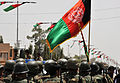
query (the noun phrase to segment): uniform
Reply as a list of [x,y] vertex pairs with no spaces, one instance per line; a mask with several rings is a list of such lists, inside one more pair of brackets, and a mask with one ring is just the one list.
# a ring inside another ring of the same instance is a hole
[[49,78],[45,79],[43,83],[60,83],[60,78],[56,77],[52,78]]
[[91,76],[90,75],[86,75],[88,76],[81,77],[82,83],[91,83]]

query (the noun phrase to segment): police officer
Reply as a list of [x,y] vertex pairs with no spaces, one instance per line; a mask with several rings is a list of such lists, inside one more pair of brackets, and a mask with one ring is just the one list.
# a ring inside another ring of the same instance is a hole
[[61,66],[54,61],[52,60],[47,60],[45,64],[45,69],[50,76],[50,77],[45,79],[43,83],[60,83],[59,73],[60,67]]
[[70,83],[74,82],[77,83],[78,81],[78,76],[79,78],[78,73],[78,66],[79,68],[78,60],[75,58],[70,58],[69,60],[68,58],[67,64],[67,68],[68,72],[64,75],[64,80],[65,78],[66,83]]
[[39,67],[39,66],[37,62],[35,61],[29,61],[27,64],[27,66],[29,70],[28,74],[28,78],[29,82],[34,81],[32,82],[38,83],[42,83],[42,81],[39,77],[38,79]]
[[89,63],[85,61],[81,63],[79,69],[79,83],[91,83],[91,78],[90,74],[91,68],[89,64],[87,64]]
[[26,74],[30,71],[29,70],[26,64],[27,63],[22,62],[19,62],[15,64],[12,77],[13,78],[11,82],[12,83],[27,83],[28,82],[27,79],[27,75],[29,74]]
[[9,83],[10,83],[10,82],[12,79],[12,73],[14,68],[15,62],[14,60],[8,60],[5,62],[3,75],[4,79],[4,82]]

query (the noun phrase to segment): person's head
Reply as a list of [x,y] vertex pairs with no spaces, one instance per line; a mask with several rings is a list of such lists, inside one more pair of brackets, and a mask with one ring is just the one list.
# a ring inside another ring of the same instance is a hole
[[35,61],[29,61],[27,64],[27,66],[29,70],[28,75],[30,76],[34,76],[38,74],[39,70],[39,66],[37,62]]
[[25,52],[26,55],[29,55],[30,53],[28,49],[26,49]]
[[99,67],[99,69],[98,74],[102,74],[102,70],[104,70],[104,66],[102,62],[95,62]]
[[69,73],[75,75],[77,74],[78,68],[79,68],[78,59],[74,58],[70,58],[69,60],[68,58],[67,64],[67,68]]
[[80,76],[85,76],[89,75],[89,74],[91,70],[90,64],[87,63],[89,62],[83,62],[80,64],[79,71]]
[[13,68],[14,70],[15,61],[13,60],[8,60],[5,62],[4,69],[4,74],[8,74],[6,75],[12,74]]
[[65,59],[60,59],[56,62],[61,66],[61,73],[68,71],[67,70],[66,65],[67,67],[67,60]]
[[113,74],[115,69],[115,67],[114,66],[110,66],[108,69],[108,72]]
[[50,74],[51,77],[58,76],[59,76],[60,65],[55,62],[56,61],[51,60],[47,60],[45,64],[45,70],[46,70],[48,74]]
[[99,66],[94,62],[90,64],[91,70],[91,74],[92,76],[97,75],[99,70]]
[[27,78],[27,74],[29,71],[28,67],[27,67],[26,63],[22,62],[19,62],[15,64],[13,72],[13,78],[16,79],[20,79]]

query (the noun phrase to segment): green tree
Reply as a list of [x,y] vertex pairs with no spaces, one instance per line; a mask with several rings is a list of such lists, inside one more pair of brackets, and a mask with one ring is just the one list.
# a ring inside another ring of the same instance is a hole
[[[49,31],[47,30],[43,30],[42,31],[41,26],[37,26],[39,27],[36,27],[32,29],[33,35],[31,36],[27,36],[27,39],[32,40],[30,41],[34,43],[34,51],[33,55],[36,60],[39,56],[42,56],[44,60],[47,60],[51,58],[50,55],[49,48],[47,44],[46,43],[45,39],[46,35]],[[62,50],[59,45],[55,50],[51,53],[52,59],[57,60],[64,57],[63,51],[63,47]]]
[[32,44],[30,44],[28,49],[30,54],[32,54],[33,48]]
[[33,35],[31,36],[27,36],[27,39],[32,40],[30,41],[34,43],[34,48],[35,46],[34,53],[36,54],[32,54],[35,56],[35,59],[42,54],[44,45],[45,45],[45,31],[41,29],[41,26],[37,26],[39,27],[36,27],[32,29]]

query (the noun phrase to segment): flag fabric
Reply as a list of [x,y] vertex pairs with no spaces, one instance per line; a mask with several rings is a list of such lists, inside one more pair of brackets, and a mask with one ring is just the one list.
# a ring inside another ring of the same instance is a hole
[[95,58],[101,58],[102,55],[100,55]]
[[94,47],[91,51],[91,52],[95,50],[95,49]]
[[41,23],[37,23],[34,25],[32,26],[35,28],[42,24],[50,24],[52,22],[39,22]]
[[4,2],[0,2],[0,6],[6,3],[7,2],[2,1]]
[[99,55],[101,52],[102,51],[97,51],[99,52],[95,55]]
[[104,60],[106,56],[104,54],[103,58]]
[[78,40],[80,41],[77,42],[82,43],[83,41]]
[[[50,32],[47,37],[47,41],[46,39],[48,45],[50,48],[50,52],[52,52],[55,48],[68,39],[69,39],[76,36],[87,24],[90,19],[90,4],[91,0],[79,0],[65,15],[61,18]],[[81,25],[81,30],[80,28]],[[80,23],[80,27],[79,25]]]
[[3,10],[6,12],[7,12],[13,9],[15,9],[15,8],[20,6],[26,2],[22,2],[24,3],[18,4],[11,5]]
[[32,26],[35,28],[41,24],[44,24],[41,22],[40,23],[36,23],[35,25]]
[[90,54],[94,55],[96,53],[98,52],[96,51]]
[[47,29],[50,30],[58,23],[54,23]]

